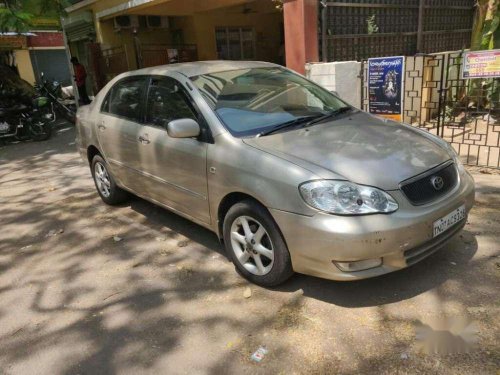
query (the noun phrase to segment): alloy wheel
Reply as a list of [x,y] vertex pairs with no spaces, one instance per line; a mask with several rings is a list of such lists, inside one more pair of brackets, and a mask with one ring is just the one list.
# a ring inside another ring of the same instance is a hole
[[96,162],[94,168],[94,174],[97,187],[100,193],[106,198],[110,196],[111,192],[111,185],[109,175],[105,166],[101,162]]
[[247,216],[240,216],[235,219],[231,226],[231,247],[239,263],[249,272],[255,275],[262,276],[268,274],[272,269],[274,262],[274,248],[269,235],[265,227],[254,218]]

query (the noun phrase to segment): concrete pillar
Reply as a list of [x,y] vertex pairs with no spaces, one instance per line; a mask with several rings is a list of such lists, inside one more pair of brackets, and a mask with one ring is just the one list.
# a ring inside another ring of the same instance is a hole
[[292,69],[301,74],[305,74],[305,64],[309,62],[317,62],[319,58],[318,33],[318,0],[285,0],[284,5],[285,50],[286,54],[286,64],[288,68]]

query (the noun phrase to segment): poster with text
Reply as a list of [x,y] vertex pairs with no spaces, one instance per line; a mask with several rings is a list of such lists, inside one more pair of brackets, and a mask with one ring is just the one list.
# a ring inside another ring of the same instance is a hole
[[404,82],[404,56],[398,56],[396,57],[372,58],[368,59],[368,88],[369,112],[376,115],[392,119],[398,121],[402,121]]
[[495,50],[481,51],[469,51],[464,53],[463,62],[462,77],[463,79],[478,78],[493,78],[500,77],[500,49]]

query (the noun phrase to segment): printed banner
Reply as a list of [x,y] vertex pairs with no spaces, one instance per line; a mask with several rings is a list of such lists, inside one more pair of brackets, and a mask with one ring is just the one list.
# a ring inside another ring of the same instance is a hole
[[462,77],[463,79],[478,78],[489,78],[500,77],[500,50],[491,50],[487,51],[470,51],[464,53],[463,62]]
[[368,90],[369,112],[376,115],[389,118],[398,121],[402,121],[404,82],[404,56],[398,56],[396,57],[374,58],[368,59]]

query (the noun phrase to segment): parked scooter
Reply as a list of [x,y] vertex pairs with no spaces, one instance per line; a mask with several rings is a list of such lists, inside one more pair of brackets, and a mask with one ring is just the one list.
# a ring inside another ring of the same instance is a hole
[[53,125],[55,119],[55,115],[53,105],[46,97],[40,96],[32,99],[31,103],[27,102],[24,103],[20,102],[18,93],[4,89],[2,85],[0,88],[0,140],[7,139],[42,141],[51,137]]
[[76,112],[77,108],[75,98],[64,98],[64,92],[68,91],[63,89],[61,85],[58,81],[50,81],[44,78],[44,74],[42,71],[41,76],[41,83],[34,86],[39,94],[48,97],[52,103],[55,110],[56,114],[65,118],[71,122],[74,123],[76,119]]

